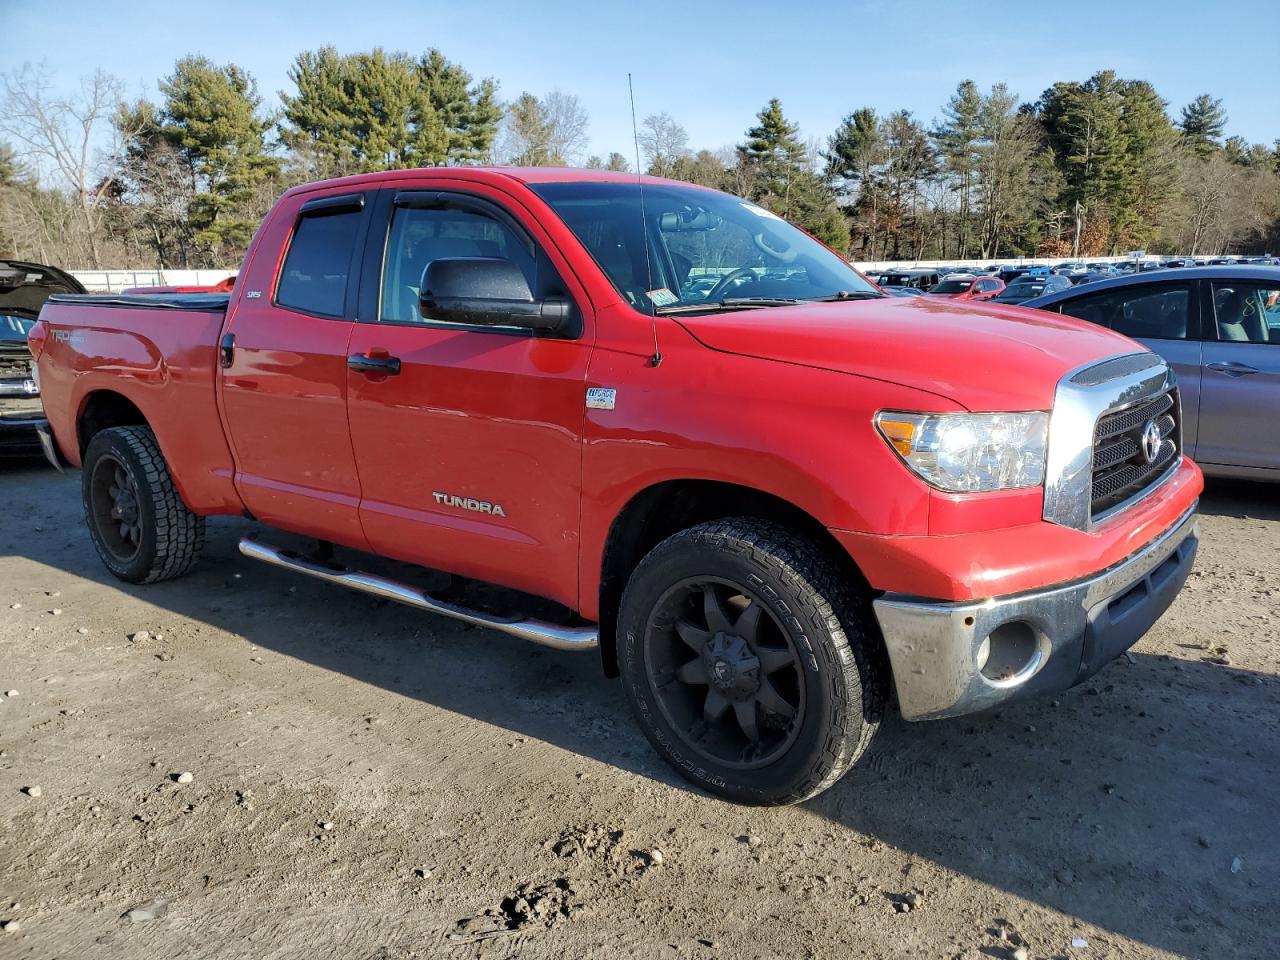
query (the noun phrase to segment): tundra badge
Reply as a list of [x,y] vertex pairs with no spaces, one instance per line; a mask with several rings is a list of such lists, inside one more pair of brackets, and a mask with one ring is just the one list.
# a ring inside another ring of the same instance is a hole
[[498,517],[507,517],[502,505],[471,498],[466,498],[440,492],[433,492],[433,497],[438,504],[486,514]]

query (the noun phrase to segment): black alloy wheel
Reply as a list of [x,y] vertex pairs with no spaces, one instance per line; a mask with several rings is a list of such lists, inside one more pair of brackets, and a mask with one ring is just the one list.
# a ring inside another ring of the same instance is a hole
[[805,700],[799,656],[771,611],[743,585],[721,577],[694,577],[673,586],[659,602],[649,622],[646,663],[649,677],[664,715],[692,749],[713,761],[745,769],[771,763],[792,744],[804,714]]

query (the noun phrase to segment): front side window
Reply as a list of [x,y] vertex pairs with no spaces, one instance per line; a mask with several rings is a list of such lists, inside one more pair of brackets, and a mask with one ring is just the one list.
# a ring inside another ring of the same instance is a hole
[[1212,287],[1218,337],[1219,341],[1280,344],[1280,284],[1263,284],[1228,282],[1215,282]]
[[763,208],[720,192],[687,187],[611,181],[536,183],[529,185],[569,227],[621,295],[636,309],[648,313],[676,310],[691,312],[833,298],[843,293],[875,297],[882,295],[844,260],[810,236]]
[[1162,339],[1183,340],[1189,337],[1190,287],[1183,284],[1149,286],[1125,288],[1071,300],[1060,305],[1064,314],[1098,324],[1137,339]]
[[945,280],[931,287],[928,292],[935,294],[957,294],[967,292],[973,282],[972,280]]
[[276,303],[280,306],[326,317],[340,317],[344,315],[348,279],[362,213],[358,210],[345,210],[341,212],[304,215],[299,219],[284,262],[276,292]]
[[507,225],[492,217],[474,210],[450,206],[396,206],[394,210],[389,232],[382,276],[380,318],[384,322],[410,323],[427,321],[419,312],[419,291],[426,269],[433,260],[445,258],[501,258],[513,262],[523,273],[531,291],[538,291],[536,262],[527,245]]

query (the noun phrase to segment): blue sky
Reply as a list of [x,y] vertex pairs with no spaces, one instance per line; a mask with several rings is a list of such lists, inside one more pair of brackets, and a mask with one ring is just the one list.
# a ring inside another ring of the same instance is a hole
[[234,61],[253,73],[270,107],[288,83],[286,71],[296,52],[331,43],[346,52],[380,46],[416,53],[434,46],[477,76],[497,79],[503,98],[557,88],[578,95],[590,115],[591,153],[632,152],[626,74],[634,74],[638,116],[666,110],[688,129],[692,146],[714,148],[736,143],[766,100],[777,95],[805,137],[827,137],[844,114],[867,104],[882,112],[905,107],[929,123],[960,79],[971,78],[984,87],[1001,80],[1026,101],[1057,80],[1083,80],[1100,67],[1153,82],[1176,119],[1178,108],[1203,91],[1221,98],[1229,115],[1228,133],[1269,144],[1280,135],[1280,94],[1275,87],[1274,38],[1280,35],[1280,3],[1270,0],[1128,2],[1073,0],[1051,4],[931,2],[907,0],[823,4],[794,0],[595,2],[438,2],[322,0],[225,0],[199,4],[126,0],[112,2],[0,0],[0,62],[47,61],[59,84],[69,86],[98,65],[125,80],[131,96],[155,94],[156,82],[180,55],[197,51],[220,63]]

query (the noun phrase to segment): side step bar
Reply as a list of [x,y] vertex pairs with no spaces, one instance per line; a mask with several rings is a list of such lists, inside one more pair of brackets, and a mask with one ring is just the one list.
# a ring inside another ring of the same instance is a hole
[[532,619],[502,618],[450,604],[430,597],[421,591],[389,579],[349,569],[340,565],[314,562],[290,551],[281,550],[243,537],[239,542],[239,550],[245,556],[369,594],[400,602],[428,612],[448,617],[478,626],[489,628],[559,650],[588,650],[598,647],[598,630],[596,626],[566,627]]

